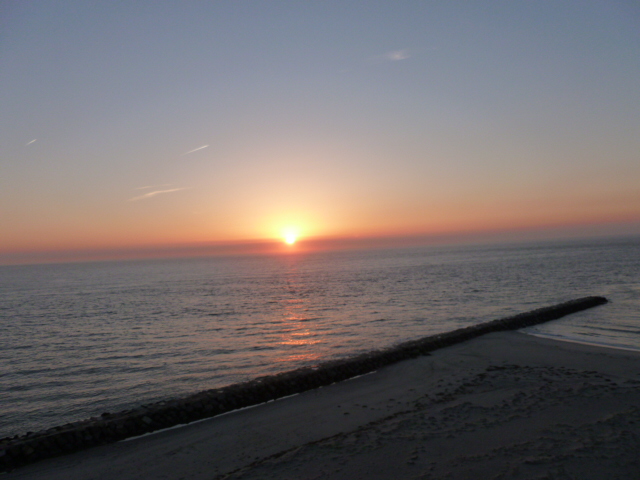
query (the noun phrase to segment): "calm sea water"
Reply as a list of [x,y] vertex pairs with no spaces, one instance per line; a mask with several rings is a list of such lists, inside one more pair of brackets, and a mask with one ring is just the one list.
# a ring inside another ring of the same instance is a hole
[[0,267],[0,437],[19,434],[169,398],[348,355],[589,295],[605,295],[612,303],[529,330],[559,338],[640,349],[640,239],[628,238],[604,241],[576,241],[531,245],[421,248],[375,251],[355,251],[264,257],[206,258]]

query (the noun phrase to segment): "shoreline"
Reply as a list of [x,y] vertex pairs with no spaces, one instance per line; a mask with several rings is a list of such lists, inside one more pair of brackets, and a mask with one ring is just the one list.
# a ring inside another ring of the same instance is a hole
[[413,358],[496,331],[514,330],[554,320],[567,315],[607,303],[607,298],[592,296],[577,299],[504,318],[462,328],[449,332],[425,337],[388,348],[371,352],[340,360],[327,361],[313,368],[305,367],[217,389],[204,391],[182,398],[145,405],[113,414],[106,412],[100,416],[34,433],[0,439],[0,471],[5,471],[45,459],[115,442],[181,424],[217,416],[220,414],[346,380],[407,359]]
[[233,412],[171,430],[42,461],[5,474],[5,478],[25,480],[83,478],[99,480],[138,480],[151,478],[236,479],[248,479],[447,478],[633,478],[640,470],[637,452],[640,447],[640,354],[541,338],[519,332],[496,332],[435,351],[431,355],[405,360],[354,379],[310,390],[292,397]]
[[[299,395],[305,392],[300,392],[266,401],[262,403],[251,405],[226,412],[211,417],[205,418],[188,423],[180,424],[169,427],[163,429],[145,433],[134,437],[129,437],[119,441],[119,443],[123,443],[158,434],[168,431],[182,428],[216,419],[221,417],[250,409],[257,408],[271,403],[285,400]],[[536,334],[523,331],[516,331],[521,334],[555,342],[566,343],[586,346],[605,351],[609,349],[616,351],[631,352],[636,353],[640,355],[640,349],[617,347],[604,344],[584,342]],[[341,383],[352,381],[367,375],[371,375],[377,373],[377,369],[370,372],[345,379],[340,382]],[[335,385],[335,383],[329,385]],[[323,388],[322,386],[317,388]]]
[[582,341],[559,336],[541,334],[524,331],[521,333],[528,335],[534,336],[540,338],[554,340],[560,342],[574,343],[576,344],[596,347],[598,348],[634,352],[640,352],[640,348],[637,348],[626,346],[615,345],[603,343]]

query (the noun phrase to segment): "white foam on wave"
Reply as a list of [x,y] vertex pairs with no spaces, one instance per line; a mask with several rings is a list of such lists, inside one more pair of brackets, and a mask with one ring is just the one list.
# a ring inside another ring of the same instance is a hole
[[640,352],[640,348],[626,345],[612,344],[601,342],[589,342],[569,337],[558,335],[528,331],[525,329],[520,330],[520,332],[536,337],[572,343],[611,349],[636,352]]

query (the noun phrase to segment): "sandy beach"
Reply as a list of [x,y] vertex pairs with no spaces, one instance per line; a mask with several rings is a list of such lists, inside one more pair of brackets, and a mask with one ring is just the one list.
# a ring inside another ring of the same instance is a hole
[[98,480],[169,479],[487,479],[553,479],[638,478],[640,469],[640,353],[543,339],[516,332],[494,333],[411,360],[407,360],[354,379],[174,429],[41,462],[7,473],[6,479],[94,479]]

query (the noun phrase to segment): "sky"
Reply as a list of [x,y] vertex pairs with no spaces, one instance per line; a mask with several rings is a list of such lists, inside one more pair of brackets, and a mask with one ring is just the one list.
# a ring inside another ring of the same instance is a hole
[[91,257],[250,252],[292,235],[315,245],[355,245],[376,239],[392,244],[395,238],[507,238],[515,232],[532,235],[640,233],[640,4],[633,1],[321,1],[109,1],[0,1],[0,263]]

